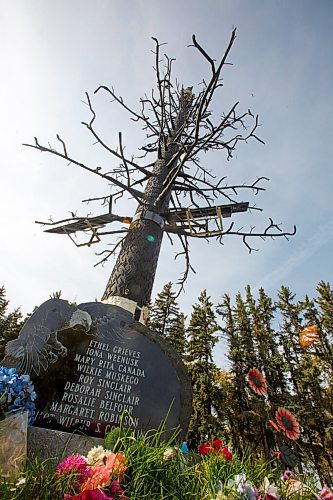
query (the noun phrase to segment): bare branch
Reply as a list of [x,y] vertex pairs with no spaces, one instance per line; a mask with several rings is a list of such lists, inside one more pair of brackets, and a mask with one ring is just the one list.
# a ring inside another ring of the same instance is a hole
[[101,85],[94,92],[95,95],[98,92],[103,89],[104,90],[110,94],[116,102],[117,102],[125,109],[131,114],[135,117],[135,121],[140,121],[138,120],[144,121],[145,125],[156,135],[159,136],[159,131],[151,124],[149,120],[146,116],[137,114],[137,113],[128,107],[124,102],[122,98],[117,96],[114,92],[113,89],[111,91],[108,87]]
[[[105,149],[110,153],[119,159],[122,159],[122,155],[115,150],[109,147],[101,138],[97,133],[93,127],[93,122],[95,121],[96,115],[94,110],[92,107],[90,99],[88,93],[86,93],[89,108],[93,116],[93,117],[89,123],[85,122],[81,122],[84,127],[85,125],[95,138],[97,143],[98,143]],[[126,159],[127,163],[134,167],[144,174],[148,177],[152,176],[151,172],[147,170],[147,167],[142,167],[138,164],[132,160]]]
[[122,141],[122,134],[120,131],[118,135],[119,139],[119,145],[121,157],[123,161],[123,164],[125,168],[127,176],[127,186],[129,187],[131,184],[131,180],[129,170],[127,163],[127,161],[124,155]]
[[105,250],[101,252],[97,253],[95,253],[95,255],[100,256],[105,255],[102,259],[97,262],[94,266],[95,267],[99,265],[104,265],[111,256],[115,256],[116,253],[119,246],[120,247],[121,246],[125,237],[124,235],[116,244],[112,244],[113,248],[110,250]]
[[175,256],[175,260],[180,256],[184,256],[185,262],[185,269],[181,276],[180,280],[176,283],[181,286],[180,287],[178,292],[176,296],[176,298],[178,298],[180,294],[184,289],[184,285],[188,277],[189,272],[191,271],[195,274],[196,272],[190,263],[188,241],[186,236],[183,237],[181,234],[178,234],[183,250],[183,251],[176,254]]
[[67,152],[66,148],[65,143],[60,137],[58,134],[56,136],[59,141],[60,141],[63,146],[64,154],[65,157],[68,158]]
[[208,61],[211,65],[212,69],[212,73],[215,74],[216,70],[215,69],[215,65],[214,61],[201,46],[196,40],[196,38],[194,34],[192,36],[193,46],[197,48],[201,53]]
[[36,137],[35,138],[35,145],[29,144],[23,144],[23,146],[30,147],[38,150],[42,152],[47,152],[60,157],[68,160],[72,163],[96,175],[109,181],[113,184],[120,188],[131,195],[141,204],[142,193],[137,190],[127,186],[120,182],[114,177],[101,173],[98,168],[91,168],[80,162],[75,160],[67,155],[68,154],[61,153],[54,149],[40,145]]

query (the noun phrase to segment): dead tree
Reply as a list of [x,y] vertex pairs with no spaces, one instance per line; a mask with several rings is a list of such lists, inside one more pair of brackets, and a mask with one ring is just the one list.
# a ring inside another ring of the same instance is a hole
[[[176,236],[182,245],[179,254],[185,256],[185,269],[179,281],[181,289],[191,268],[189,256],[189,239],[194,237],[215,238],[220,244],[227,235],[238,235],[251,253],[254,249],[250,243],[251,239],[294,235],[296,230],[285,232],[270,218],[268,224],[262,231],[256,231],[253,225],[247,230],[235,228],[234,221],[225,228],[224,218],[236,212],[250,209],[261,210],[244,202],[238,203],[238,193],[248,189],[256,194],[265,190],[263,183],[267,178],[261,177],[249,183],[228,185],[225,177],[216,177],[207,166],[203,164],[202,153],[224,150],[227,161],[232,157],[238,143],[252,139],[263,142],[257,135],[258,119],[250,110],[238,113],[238,101],[216,120],[212,114],[213,99],[222,85],[222,74],[235,38],[234,29],[224,55],[218,62],[211,58],[193,35],[191,46],[207,61],[210,75],[194,93],[191,87],[184,88],[172,79],[173,60],[166,55],[161,59],[161,45],[155,37],[155,59],[156,89],[141,99],[140,110],[132,110],[112,87],[99,86],[93,94],[105,93],[135,121],[140,123],[146,134],[146,142],[141,148],[140,155],[128,157],[125,153],[120,131],[118,138],[118,148],[112,148],[95,130],[96,115],[90,96],[86,92],[86,101],[92,115],[89,122],[82,122],[97,143],[119,161],[119,166],[110,172],[100,167],[90,166],[72,157],[64,140],[57,134],[59,146],[56,150],[50,144],[42,145],[35,137],[35,143],[25,145],[57,156],[106,180],[111,186],[110,193],[105,196],[82,200],[89,202],[97,200],[109,205],[109,212],[98,217],[78,217],[73,213],[71,219],[45,223],[51,226],[46,231],[70,234],[82,230],[91,234],[88,245],[98,241],[102,235],[121,235],[120,239],[109,248],[99,253],[102,264],[118,251],[118,257],[101,300],[107,300],[111,297],[125,297],[141,308],[147,305],[150,299],[163,236],[165,231],[171,240]],[[134,216],[113,214],[112,201],[125,194],[135,199],[138,204]],[[119,228],[111,231],[101,230],[110,222],[123,224]]]

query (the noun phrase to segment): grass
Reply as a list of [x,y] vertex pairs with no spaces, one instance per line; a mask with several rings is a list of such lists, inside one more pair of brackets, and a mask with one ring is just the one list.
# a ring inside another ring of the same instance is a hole
[[[281,471],[274,464],[255,460],[250,456],[240,459],[235,456],[230,463],[224,457],[215,454],[202,457],[194,453],[182,454],[177,443],[177,431],[167,440],[162,427],[156,431],[150,431],[137,437],[132,432],[117,430],[110,434],[105,441],[105,446],[114,451],[122,451],[126,457],[127,469],[126,474],[121,484],[130,500],[178,500],[190,499],[203,500],[216,499],[219,486],[223,488],[225,496],[220,498],[238,499],[242,497],[228,487],[228,482],[238,474],[245,474],[248,481],[257,487],[261,485],[265,477],[281,488]],[[56,478],[50,469],[62,459],[54,457],[41,462],[36,459],[27,463],[25,470],[21,475],[25,480],[24,484],[16,487],[14,483],[0,482],[0,500],[52,500],[63,499],[64,493],[75,495],[74,487],[75,477],[63,479]],[[304,493],[301,495],[281,496],[288,499],[307,498],[314,498],[311,494]],[[165,459],[165,451],[172,447],[176,448],[171,458]],[[310,476],[306,481],[311,481]]]

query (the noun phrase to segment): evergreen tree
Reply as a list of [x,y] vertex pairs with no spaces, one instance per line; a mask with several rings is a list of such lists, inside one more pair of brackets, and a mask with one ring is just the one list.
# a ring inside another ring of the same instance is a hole
[[220,329],[216,321],[213,305],[205,289],[200,295],[198,299],[198,303],[194,305],[188,329],[188,349],[186,359],[187,359],[189,372],[192,379],[193,393],[193,413],[189,428],[189,438],[192,443],[196,445],[205,439],[207,435],[213,437],[218,427],[216,417],[214,414],[214,402],[215,390],[214,381],[217,369],[212,357],[213,349],[218,340],[216,334]]
[[227,388],[232,392],[226,395],[226,399],[230,404],[230,409],[228,417],[230,421],[230,426],[233,439],[233,446],[241,451],[247,447],[246,438],[245,434],[244,421],[241,417],[248,408],[247,400],[245,392],[245,382],[242,353],[240,347],[239,336],[236,328],[234,316],[231,305],[231,300],[229,295],[225,294],[221,302],[217,307],[217,311],[223,320],[222,327],[223,337],[226,338],[227,344],[229,348],[227,356],[231,364],[230,372],[234,383],[227,386],[219,384],[222,387]]
[[185,317],[183,313],[180,312],[176,299],[176,295],[172,288],[172,283],[168,282],[163,288],[163,290],[158,294],[156,299],[150,310],[147,326],[161,335],[171,344],[180,355],[182,358],[184,355],[186,346]]
[[[332,375],[333,359],[333,291],[329,283],[322,281],[318,285],[317,289],[319,296],[315,301],[318,305],[320,309],[319,317],[320,325],[320,332],[321,344],[325,361]],[[332,377],[331,382],[332,384]]]
[[236,389],[235,376],[231,371],[224,369],[219,369],[216,374],[214,380],[215,384],[214,407],[217,414],[217,418],[220,425],[223,442],[232,446],[235,448],[239,449],[239,433],[237,429],[238,410],[237,405],[237,400],[235,397]]
[[246,286],[246,297],[251,323],[251,329],[254,342],[256,347],[258,362],[258,368],[264,372],[268,386],[268,399],[274,411],[286,401],[287,395],[286,378],[285,367],[282,354],[278,351],[276,334],[272,326],[276,307],[262,288],[259,291],[259,299],[257,304],[253,297],[250,286]]
[[[300,345],[299,338],[301,331],[307,326],[316,325],[321,333],[321,342],[324,335],[320,319],[320,314],[315,307],[315,303],[306,296],[303,301],[295,302],[295,295],[286,287],[282,287],[279,293],[278,306],[282,314],[283,320],[279,334],[284,351],[292,384],[289,406],[294,412],[302,427],[301,437],[298,441],[298,446],[302,453],[302,462],[311,463],[316,469],[321,480],[328,484],[332,484],[332,477],[329,471],[332,470],[332,455],[331,428],[332,421],[330,412],[324,413],[330,397],[325,392],[323,381],[324,372],[320,350],[320,344],[304,347]],[[322,289],[326,298],[330,288],[326,287]],[[322,304],[329,305],[325,299]]]
[[15,309],[12,313],[8,313],[9,302],[6,298],[6,291],[3,285],[0,289],[0,360],[3,359],[5,352],[5,346],[8,341],[15,339],[18,335],[23,324],[22,319],[22,314],[19,308]]
[[295,294],[292,293],[288,287],[282,286],[278,293],[278,301],[275,303],[282,317],[279,331],[277,333],[278,342],[281,347],[285,361],[285,365],[286,369],[289,374],[290,387],[291,391],[296,393],[299,397],[301,394],[301,390],[299,380],[300,375],[298,369],[299,360],[302,352],[299,343],[299,334],[302,328],[302,324],[301,313],[303,308],[301,304],[294,302]]
[[[259,290],[258,301],[253,298],[250,287],[246,287],[246,303],[242,299],[239,293],[236,297],[236,304],[232,308],[230,298],[226,294],[217,310],[223,319],[223,332],[229,346],[228,355],[231,365],[231,378],[227,384],[223,377],[218,383],[224,390],[224,401],[228,401],[228,411],[222,407],[218,413],[223,422],[232,422],[232,426],[227,425],[228,433],[234,446],[241,452],[247,447],[256,452],[268,452],[286,441],[282,434],[275,433],[266,425],[267,419],[273,417],[278,406],[283,406],[293,412],[301,426],[301,434],[295,445],[303,464],[315,467],[322,482],[329,485],[333,482],[332,444],[333,412],[332,369],[333,293],[328,283],[320,282],[318,286],[318,298],[311,301],[307,295],[303,301],[295,301],[295,295],[286,287],[281,287],[276,304],[266,295],[263,289]],[[265,399],[253,393],[249,388],[247,374],[250,367],[257,367],[266,376],[268,395]],[[317,326],[318,338],[313,344],[304,346],[300,344],[300,334],[306,326]],[[275,331],[273,324],[279,319],[279,329]]]
[[168,281],[164,286],[162,291],[158,294],[156,299],[150,310],[147,326],[161,335],[167,337],[170,326],[176,321],[177,321],[180,313],[179,308],[176,302],[176,294],[172,289],[172,283]]
[[183,313],[179,313],[178,316],[171,317],[167,326],[166,331],[166,339],[174,348],[183,359],[185,355],[186,345],[186,332],[185,323],[186,317]]
[[[304,326],[316,325],[319,337],[312,345],[303,347],[299,367],[302,395],[302,421],[308,436],[307,449],[312,455],[312,459],[323,482],[331,485],[333,481],[333,457],[332,429],[333,425],[332,384],[332,366],[330,334],[330,326],[332,322],[332,292],[328,283],[320,282],[317,288],[320,296],[315,300],[310,300],[308,296],[300,303],[303,308]],[[317,303],[321,307],[318,311],[316,307]]]

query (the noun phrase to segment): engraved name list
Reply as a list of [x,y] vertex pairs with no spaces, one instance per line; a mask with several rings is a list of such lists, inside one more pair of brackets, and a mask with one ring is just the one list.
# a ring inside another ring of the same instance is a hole
[[113,345],[95,340],[90,340],[86,352],[82,354],[76,353],[74,357],[78,381],[65,380],[63,394],[60,400],[51,402],[48,413],[39,411],[37,418],[55,418],[64,428],[75,428],[85,431],[92,430],[95,435],[104,436],[113,427],[118,426],[121,420],[124,427],[139,428],[139,416],[135,415],[135,410],[140,403],[140,381],[146,377],[145,371],[140,365],[141,352],[136,350],[117,345]]

